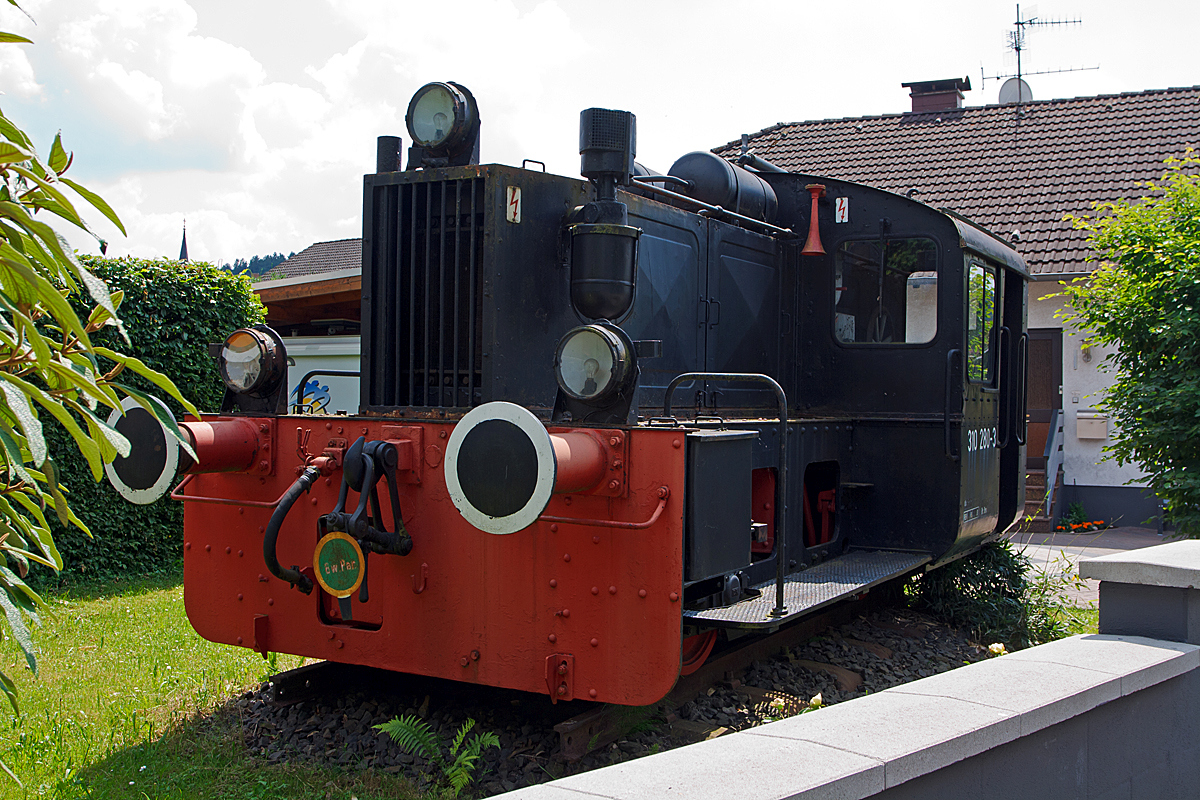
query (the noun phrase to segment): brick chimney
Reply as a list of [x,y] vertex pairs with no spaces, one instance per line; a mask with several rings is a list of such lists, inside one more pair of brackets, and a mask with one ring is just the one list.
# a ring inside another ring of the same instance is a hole
[[962,92],[971,90],[969,76],[962,79],[948,79],[903,83],[902,86],[911,89],[912,113],[935,112],[962,108],[964,96]]

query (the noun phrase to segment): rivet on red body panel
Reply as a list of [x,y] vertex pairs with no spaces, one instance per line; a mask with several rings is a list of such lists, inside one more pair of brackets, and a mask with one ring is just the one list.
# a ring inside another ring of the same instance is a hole
[[442,450],[436,445],[430,445],[425,448],[424,456],[426,464],[432,468],[438,466],[442,459]]

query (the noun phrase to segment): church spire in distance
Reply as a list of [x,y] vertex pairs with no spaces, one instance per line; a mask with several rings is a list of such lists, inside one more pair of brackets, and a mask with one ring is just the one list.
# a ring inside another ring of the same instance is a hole
[[183,223],[183,232],[181,248],[179,258],[178,260],[182,262],[189,262],[186,237],[186,217]]

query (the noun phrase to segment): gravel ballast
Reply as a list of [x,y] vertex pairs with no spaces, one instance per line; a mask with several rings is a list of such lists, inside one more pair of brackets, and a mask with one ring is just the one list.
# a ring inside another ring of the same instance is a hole
[[501,747],[486,749],[470,794],[487,796],[577,773],[769,722],[805,709],[817,695],[826,706],[933,675],[988,657],[985,647],[969,642],[965,635],[927,615],[907,610],[880,610],[832,629],[767,660],[754,662],[736,684],[719,684],[679,707],[651,717],[616,742],[571,764],[557,754],[559,738],[551,726],[586,707],[553,706],[547,697],[440,682],[400,680],[399,689],[377,684],[368,689],[352,687],[285,707],[269,703],[269,685],[263,685],[226,703],[216,713],[239,725],[246,747],[267,762],[310,761],[357,770],[374,769],[403,774],[421,789],[430,786],[429,765],[420,757],[405,752],[373,727],[403,713],[421,717],[447,744],[467,718],[476,720],[476,730],[496,732]]

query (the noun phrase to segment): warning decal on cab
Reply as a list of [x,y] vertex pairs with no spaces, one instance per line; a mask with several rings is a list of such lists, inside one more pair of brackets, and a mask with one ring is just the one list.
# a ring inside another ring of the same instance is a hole
[[848,197],[837,197],[835,200],[835,223],[844,223],[849,221],[848,216]]
[[508,186],[506,194],[506,220],[513,223],[521,223],[521,187]]

